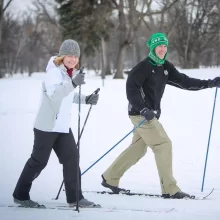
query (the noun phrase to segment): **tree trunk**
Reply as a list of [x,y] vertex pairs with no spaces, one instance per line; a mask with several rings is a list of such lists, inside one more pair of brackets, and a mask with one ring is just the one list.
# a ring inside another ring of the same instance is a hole
[[5,74],[6,73],[2,73],[4,72],[0,69],[0,79],[3,78],[4,78]]
[[109,59],[108,59],[106,64],[106,68],[105,73],[106,71],[106,75],[112,75],[112,72],[111,71]]
[[103,37],[101,38],[102,54],[102,69],[101,74],[102,78],[105,78],[106,75],[111,75],[111,72],[108,58],[108,54],[107,43]]
[[3,19],[3,8],[4,0],[0,0],[0,44],[1,46],[2,38],[2,33]]
[[181,65],[182,68],[185,69],[190,69],[190,64],[186,58],[185,60],[185,56],[182,60]]
[[119,13],[119,28],[118,26],[119,32],[119,49],[116,62],[117,62],[116,67],[117,68],[116,71],[114,78],[115,79],[122,79],[124,78],[123,75],[124,64],[125,54],[127,38],[126,37],[127,31],[125,19],[124,6],[124,0],[120,0],[119,3],[118,7]]
[[117,68],[116,73],[114,77],[114,79],[122,79],[124,78],[123,74],[124,64],[126,49],[126,45],[123,45],[119,50],[117,61],[118,61],[117,64]]
[[4,0],[0,0],[0,44],[1,46],[2,38],[2,30],[3,22],[4,14],[5,10],[6,10],[13,0],[8,0],[8,3],[7,1],[5,8],[4,5]]
[[201,53],[194,52],[196,53],[192,52],[190,58],[191,68],[195,69],[193,68],[199,68],[200,63],[199,60],[200,62],[200,58],[199,54]]
[[137,63],[141,61],[142,58],[141,53],[140,39],[139,41],[140,37],[141,39],[140,31],[138,30],[134,33],[133,48],[133,60],[131,62],[132,67],[136,65]]
[[28,76],[30,77],[32,75],[34,67],[33,64],[32,59],[29,63],[28,68]]
[[5,64],[3,64],[3,60],[0,60],[0,78],[3,78],[5,75],[5,70],[4,72],[5,67],[4,69]]
[[194,51],[188,51],[188,53],[186,54],[184,54],[184,56],[182,60],[181,61],[181,67],[184,69],[188,69],[199,68],[199,63],[200,65],[199,59],[200,61],[199,56],[200,53],[198,52],[195,53]]
[[2,32],[3,20],[3,16],[2,18],[0,14],[0,44],[1,46],[2,38]]

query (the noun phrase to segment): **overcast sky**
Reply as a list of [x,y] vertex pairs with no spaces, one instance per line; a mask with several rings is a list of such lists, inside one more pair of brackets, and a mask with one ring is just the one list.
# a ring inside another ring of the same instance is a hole
[[[8,9],[9,10],[15,12],[20,12],[22,11],[27,10],[28,6],[30,6],[32,4],[32,0],[13,0],[10,5]],[[5,0],[4,3],[4,5],[6,5],[8,1],[9,0]]]

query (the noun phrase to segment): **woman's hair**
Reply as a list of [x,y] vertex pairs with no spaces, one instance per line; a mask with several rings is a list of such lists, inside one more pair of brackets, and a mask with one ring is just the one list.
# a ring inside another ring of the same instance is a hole
[[[53,61],[56,66],[60,66],[63,62],[63,60],[65,56],[56,56]],[[79,62],[75,67],[75,69],[79,69]]]
[[56,56],[53,61],[56,66],[60,66],[63,62],[64,56]]

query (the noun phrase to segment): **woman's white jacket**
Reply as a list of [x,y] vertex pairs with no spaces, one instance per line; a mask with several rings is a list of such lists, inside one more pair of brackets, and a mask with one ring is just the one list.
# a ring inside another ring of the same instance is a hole
[[[71,120],[71,115],[72,103],[79,103],[79,93],[74,92],[74,88],[72,84],[72,80],[68,74],[66,69],[63,64],[58,67],[53,63],[54,57],[51,57],[48,63],[46,70],[46,74],[45,78],[42,83],[42,98],[35,122],[34,127],[39,130],[47,132],[52,132],[69,133],[70,124]],[[85,103],[86,96],[81,94],[81,103]],[[76,73],[78,71],[73,71],[73,78]]]

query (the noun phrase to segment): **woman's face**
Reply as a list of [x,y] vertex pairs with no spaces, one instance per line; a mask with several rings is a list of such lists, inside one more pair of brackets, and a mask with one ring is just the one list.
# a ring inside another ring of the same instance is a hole
[[63,62],[65,66],[69,69],[73,68],[78,64],[79,60],[80,59],[76,56],[74,56],[68,55],[64,57]]

